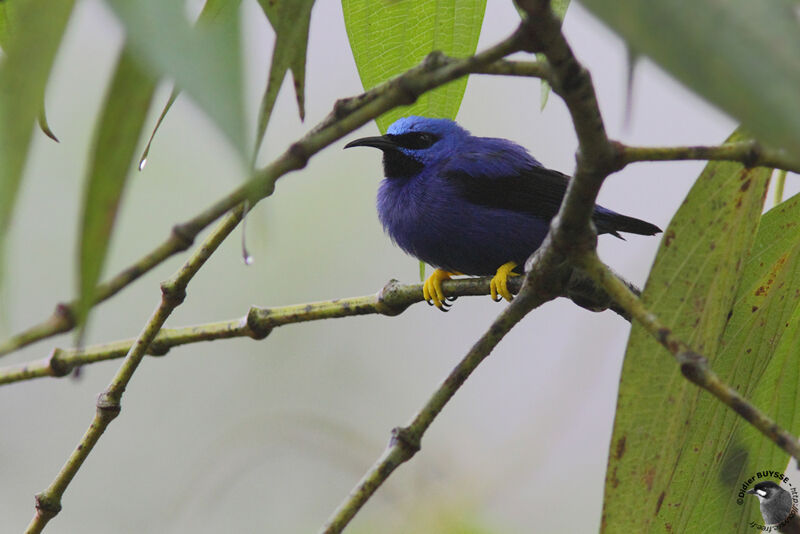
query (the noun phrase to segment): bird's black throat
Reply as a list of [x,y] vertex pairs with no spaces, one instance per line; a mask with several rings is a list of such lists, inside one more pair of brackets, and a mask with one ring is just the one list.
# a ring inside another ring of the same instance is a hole
[[386,149],[383,153],[383,159],[384,175],[388,178],[407,178],[416,175],[422,171],[424,165],[413,157],[409,156],[398,150]]

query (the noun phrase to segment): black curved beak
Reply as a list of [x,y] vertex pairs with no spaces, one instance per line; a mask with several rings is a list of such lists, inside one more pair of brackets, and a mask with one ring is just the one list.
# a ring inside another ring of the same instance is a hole
[[361,138],[347,143],[344,148],[348,148],[360,146],[364,146],[377,148],[383,150],[395,149],[398,148],[396,144],[389,136],[386,135],[382,136],[378,136]]

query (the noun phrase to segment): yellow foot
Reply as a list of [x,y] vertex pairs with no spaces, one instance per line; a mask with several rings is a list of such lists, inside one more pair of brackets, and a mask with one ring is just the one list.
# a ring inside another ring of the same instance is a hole
[[496,302],[500,300],[500,296],[510,302],[513,298],[507,287],[507,281],[509,276],[518,276],[518,274],[511,271],[518,265],[514,262],[508,262],[499,267],[495,275],[490,282],[490,291],[492,300]]
[[449,280],[454,273],[442,270],[437,268],[425,281],[423,285],[423,296],[429,305],[433,305],[445,312],[450,305],[447,301],[442,289],[442,281]]

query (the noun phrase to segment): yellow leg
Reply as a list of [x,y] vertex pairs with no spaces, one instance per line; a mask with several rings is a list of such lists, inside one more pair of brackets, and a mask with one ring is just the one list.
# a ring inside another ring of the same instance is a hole
[[519,276],[511,271],[518,265],[514,262],[508,262],[499,267],[495,275],[491,280],[490,287],[491,298],[496,302],[500,300],[499,296],[510,302],[513,298],[507,287],[507,280],[509,276]]
[[424,298],[429,304],[433,304],[442,311],[446,311],[445,296],[442,289],[442,282],[451,278],[454,273],[442,270],[437,268],[426,280],[423,285],[423,294]]

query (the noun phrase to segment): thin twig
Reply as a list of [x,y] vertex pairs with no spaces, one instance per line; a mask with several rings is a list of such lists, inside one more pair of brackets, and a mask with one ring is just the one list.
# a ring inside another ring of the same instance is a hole
[[[503,311],[453,370],[449,374],[407,426],[393,429],[388,447],[357,484],[320,530],[322,534],[339,534],[395,469],[412,458],[421,447],[421,439],[434,420],[471,374],[514,326],[532,310],[555,296],[545,289],[553,286],[550,275],[558,270],[540,271],[543,276],[526,276],[520,293]],[[550,265],[544,260],[541,265]]]
[[796,173],[800,173],[800,162],[784,150],[765,147],[754,140],[749,140],[714,146],[651,147],[643,147],[629,146],[619,143],[615,143],[618,153],[620,168],[630,163],[646,161],[680,161],[684,160],[723,161],[732,161],[739,162],[748,167],[755,167],[760,166],[787,170]]
[[640,324],[672,354],[680,365],[681,372],[688,380],[709,392],[751,424],[765,436],[790,455],[800,462],[800,443],[796,437],[782,428],[772,419],[749,402],[734,389],[722,380],[711,368],[707,359],[693,350],[645,307],[640,298],[633,293],[597,258],[596,254],[592,253],[584,256],[580,263],[585,272],[623,307],[628,310],[632,317]]
[[[262,340],[275,327],[303,322],[371,314],[396,316],[412,305],[423,301],[422,284],[405,285],[391,279],[377,294],[357,297],[338,298],[332,300],[268,308],[253,307],[241,318],[178,328],[162,328],[145,353],[163,357],[172,347],[201,342],[242,337]],[[45,377],[59,378],[69,375],[74,368],[104,361],[125,357],[136,339],[128,339],[94,345],[80,349],[55,348],[46,358],[0,368],[0,386]],[[620,307],[600,288],[580,270],[574,270],[562,295],[582,307],[595,312],[611,309],[629,322],[629,313]],[[490,276],[448,280],[443,283],[443,291],[447,297],[489,296]],[[523,277],[513,277],[508,280],[508,288],[512,294],[517,294],[523,282]],[[639,290],[633,284],[621,279],[636,294]]]
[[[392,279],[376,294],[270,308],[252,307],[242,318],[179,328],[162,328],[148,347],[146,354],[164,356],[172,347],[193,343],[240,337],[263,339],[277,326],[326,319],[371,314],[394,316],[398,315],[411,305],[423,301],[422,284],[403,285]],[[79,349],[54,349],[49,357],[0,369],[0,385],[44,377],[65,377],[76,367],[126,356],[135,340],[129,339],[95,345]],[[490,277],[447,280],[442,286],[447,297],[484,296],[489,294]],[[522,283],[522,277],[513,277],[508,282],[510,291],[516,295]]]
[[148,347],[173,310],[184,301],[187,284],[205,262],[241,220],[244,209],[240,208],[229,213],[205,241],[173,276],[161,285],[161,302],[147,322],[128,352],[121,366],[104,392],[99,395],[94,418],[79,443],[53,481],[44,491],[36,495],[36,511],[26,531],[27,534],[40,533],[49,521],[60,512],[62,495],[108,426],[121,411],[121,398],[136,369],[144,357]]

